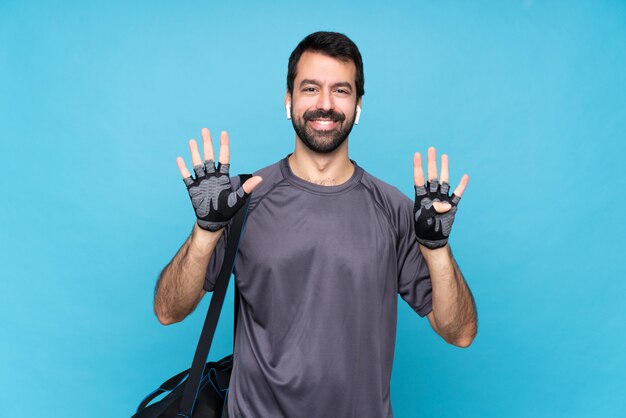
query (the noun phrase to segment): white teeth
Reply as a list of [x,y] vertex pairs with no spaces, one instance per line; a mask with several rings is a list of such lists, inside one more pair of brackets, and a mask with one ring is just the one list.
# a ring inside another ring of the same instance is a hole
[[314,122],[319,124],[326,125],[333,123],[335,122],[328,120],[314,120]]

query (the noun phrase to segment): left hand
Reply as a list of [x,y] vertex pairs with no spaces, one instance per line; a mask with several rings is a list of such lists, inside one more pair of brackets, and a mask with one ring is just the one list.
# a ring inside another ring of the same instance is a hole
[[424,185],[424,175],[421,156],[418,151],[414,156],[414,180],[415,188],[414,223],[416,236],[419,243],[430,249],[444,247],[447,243],[459,202],[469,180],[469,176],[464,174],[452,196],[447,196],[450,188],[449,177],[448,155],[443,154],[441,158],[441,170],[440,183],[438,177],[436,151],[434,147],[429,147],[428,152],[427,168],[428,176],[428,183]]

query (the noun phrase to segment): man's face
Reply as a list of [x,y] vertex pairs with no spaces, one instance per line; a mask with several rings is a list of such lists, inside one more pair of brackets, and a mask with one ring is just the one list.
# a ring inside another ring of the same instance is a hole
[[338,148],[348,136],[354,124],[357,101],[355,89],[356,66],[352,61],[344,62],[320,53],[308,51],[302,54],[297,66],[296,77],[294,81],[292,97],[287,92],[286,101],[291,101],[291,120],[297,135],[309,149],[319,153],[329,153]]

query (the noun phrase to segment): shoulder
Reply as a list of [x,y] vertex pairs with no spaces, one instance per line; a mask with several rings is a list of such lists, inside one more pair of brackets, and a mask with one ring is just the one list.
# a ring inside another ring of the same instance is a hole
[[280,161],[279,161],[255,171],[253,175],[262,177],[263,181],[256,187],[253,193],[258,197],[266,194],[273,189],[276,185],[284,180],[280,167]]
[[388,220],[398,237],[407,236],[412,230],[413,211],[414,201],[397,188],[390,184],[373,176],[369,172],[364,172],[361,182],[365,189],[367,189],[381,211]]
[[[284,179],[280,167],[280,159],[279,161],[254,171],[251,175],[259,176],[263,178],[262,182],[252,191],[252,200],[250,204],[251,209],[269,192],[279,183]],[[233,189],[239,188],[240,182],[240,178],[238,174],[237,176],[231,176],[231,182]]]
[[283,176],[281,171],[280,166],[281,161],[277,161],[277,162],[257,170],[252,175],[257,175],[263,177],[263,183],[270,184],[274,184],[282,180]]
[[[255,194],[266,188],[280,181],[282,178],[281,172],[279,166],[280,161],[257,170],[252,173],[253,176],[261,176],[263,179],[262,183],[258,185],[255,189]],[[233,176],[231,172],[231,184],[234,189],[238,188],[241,184],[240,179],[240,175],[245,173],[241,173]]]
[[381,180],[366,172],[363,175],[362,183],[376,201],[381,210],[386,215],[396,234],[399,244],[405,248],[409,248],[415,243],[413,211],[414,209],[414,200],[410,198],[394,186]]
[[365,170],[361,182],[371,195],[374,200],[388,212],[390,216],[401,212],[412,211],[414,201],[394,186],[372,175]]

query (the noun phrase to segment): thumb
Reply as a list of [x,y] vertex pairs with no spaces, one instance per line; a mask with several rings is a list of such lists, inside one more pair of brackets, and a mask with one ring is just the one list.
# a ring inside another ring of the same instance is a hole
[[255,187],[262,182],[262,178],[259,176],[253,176],[245,182],[242,186],[242,187],[246,193],[250,194]]
[[433,206],[438,213],[443,213],[447,212],[451,209],[451,205],[447,202],[433,202]]

